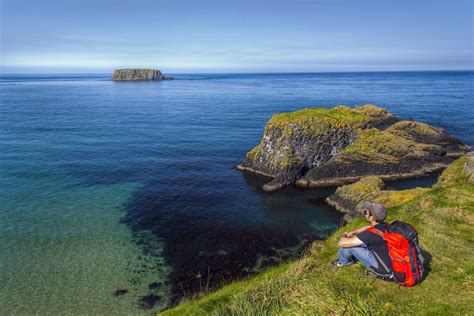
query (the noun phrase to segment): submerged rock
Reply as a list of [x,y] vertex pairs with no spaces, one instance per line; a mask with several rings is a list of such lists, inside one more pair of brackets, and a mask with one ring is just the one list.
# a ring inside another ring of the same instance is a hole
[[120,296],[124,295],[128,293],[128,290],[126,289],[119,289],[115,291],[114,294],[116,296]]
[[157,282],[152,282],[154,283],[150,283],[148,286],[149,289],[151,290],[155,290],[161,288],[161,284]]
[[148,69],[124,69],[120,70],[115,70],[112,77],[112,80],[117,81],[130,81],[149,80],[153,80],[157,81],[162,80],[172,80],[172,77],[167,77],[162,74],[160,70]]
[[148,309],[153,308],[157,303],[161,301],[162,297],[158,295],[152,294],[151,294],[141,297],[139,302],[142,307]]
[[274,178],[271,182],[264,185],[263,190],[273,191],[293,183],[303,187],[312,187],[338,185],[354,182],[366,176],[373,175],[386,179],[398,179],[419,176],[445,167],[455,158],[466,152],[466,146],[440,129],[432,127],[426,124],[413,121],[402,121],[384,109],[373,105],[365,105],[352,108],[345,106],[337,106],[331,109],[321,108],[310,108],[299,111],[274,115],[266,125],[261,142],[248,153],[238,169],[260,173]]

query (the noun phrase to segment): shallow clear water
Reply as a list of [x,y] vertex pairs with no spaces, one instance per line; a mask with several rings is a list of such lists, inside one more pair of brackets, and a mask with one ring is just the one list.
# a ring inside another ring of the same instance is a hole
[[[331,190],[299,190],[290,188],[271,194],[262,193],[259,186],[268,179],[239,172],[234,167],[260,139],[265,122],[276,112],[290,111],[312,106],[352,105],[370,103],[383,106],[403,118],[409,117],[441,127],[470,145],[474,146],[473,72],[413,72],[409,73],[350,73],[332,74],[176,75],[176,80],[160,82],[111,82],[106,75],[4,75],[0,77],[0,308],[0,314],[110,313],[115,314],[150,313],[149,305],[155,304],[152,310],[163,308],[181,296],[252,272],[299,255],[308,241],[324,237],[338,226],[340,215],[320,202]],[[398,186],[428,185],[432,179]],[[127,294],[115,296],[115,290],[126,289]]]

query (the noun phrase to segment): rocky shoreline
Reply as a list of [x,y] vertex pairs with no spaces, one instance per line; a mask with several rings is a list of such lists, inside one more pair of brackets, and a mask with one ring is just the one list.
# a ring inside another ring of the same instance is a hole
[[418,177],[446,168],[452,161],[467,152],[467,146],[441,129],[433,127],[427,124],[410,120],[402,120],[383,108],[372,105],[365,105],[352,108],[345,106],[337,106],[333,108],[310,108],[288,113],[275,114],[266,125],[261,142],[248,153],[237,169],[273,177],[273,180],[263,186],[264,191],[271,192],[293,184],[305,188],[337,186],[355,182],[367,176],[378,176],[384,180],[394,180]]

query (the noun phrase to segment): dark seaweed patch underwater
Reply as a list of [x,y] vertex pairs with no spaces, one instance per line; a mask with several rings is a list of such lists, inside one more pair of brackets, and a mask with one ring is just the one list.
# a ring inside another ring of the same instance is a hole
[[[127,214],[124,220],[134,232],[151,231],[149,238],[163,240],[163,249],[161,254],[171,268],[167,282],[171,286],[170,301],[174,302],[184,296],[189,296],[198,291],[207,290],[225,282],[247,276],[264,268],[299,256],[308,243],[316,239],[322,239],[336,227],[340,214],[323,204],[315,205],[310,203],[311,199],[328,195],[333,189],[314,191],[289,188],[273,194],[266,194],[259,189],[268,179],[244,173],[239,175],[247,187],[256,193],[256,199],[245,200],[245,196],[233,202],[220,197],[213,193],[213,186],[201,186],[190,196],[182,197],[177,189],[175,194],[160,195],[158,186],[151,184],[147,185],[133,196],[127,207]],[[145,253],[150,254],[149,240],[137,237],[137,242],[142,245]],[[189,210],[190,203],[194,207]],[[315,215],[319,221],[314,221]]]

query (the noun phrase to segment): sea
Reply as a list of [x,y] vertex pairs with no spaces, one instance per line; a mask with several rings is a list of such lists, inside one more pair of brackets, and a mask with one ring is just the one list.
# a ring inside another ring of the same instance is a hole
[[[233,280],[245,278],[279,263],[294,260],[303,255],[312,241],[324,239],[341,225],[341,214],[324,204],[324,198],[333,192],[334,188],[304,190],[291,187],[272,193],[265,193],[260,188],[269,178],[238,171],[235,167],[261,139],[265,124],[273,114],[311,107],[372,104],[384,107],[402,118],[412,118],[444,129],[470,146],[474,146],[474,71],[453,71],[449,72],[278,73],[264,74],[174,74],[175,80],[156,82],[112,82],[110,74],[1,74],[0,81],[0,315],[25,314],[55,315],[62,314],[150,314],[176,304],[180,300],[218,287]],[[392,184],[400,188],[431,185],[436,179],[431,177]]]

